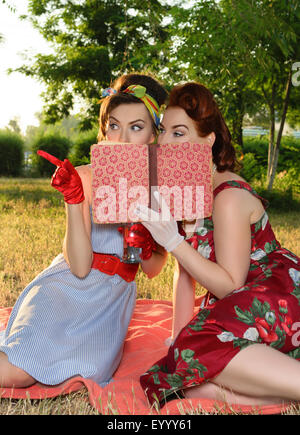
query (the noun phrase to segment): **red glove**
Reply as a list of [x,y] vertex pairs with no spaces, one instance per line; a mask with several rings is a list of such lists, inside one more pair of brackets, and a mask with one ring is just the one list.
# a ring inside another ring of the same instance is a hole
[[84,195],[82,183],[81,179],[73,165],[72,165],[68,159],[62,161],[48,153],[42,150],[38,150],[36,153],[47,160],[57,166],[57,168],[51,179],[51,185],[56,189],[62,193],[64,197],[64,201],[70,204],[76,204],[81,203],[84,199]]
[[[138,248],[142,248],[142,252],[140,256],[142,260],[148,260],[152,256],[152,252],[156,250],[156,244],[149,231],[140,223],[137,223],[132,225],[129,229],[129,234],[125,239],[128,245],[134,247]],[[118,230],[122,233],[124,233],[124,227],[119,227]]]

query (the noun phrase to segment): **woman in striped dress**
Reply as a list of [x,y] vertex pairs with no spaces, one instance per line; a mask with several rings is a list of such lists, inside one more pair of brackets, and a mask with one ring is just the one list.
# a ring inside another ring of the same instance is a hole
[[[63,163],[54,157],[42,152],[42,156],[58,166],[50,184],[64,195],[67,222],[63,253],[57,256],[49,267],[37,276],[21,293],[12,311],[0,350],[0,386],[5,387],[28,387],[37,381],[49,385],[58,384],[76,375],[92,379],[103,387],[110,381],[121,360],[123,344],[135,304],[136,288],[134,278],[137,268],[117,260],[123,256],[123,236],[119,233],[117,224],[98,225],[92,222],[91,215],[91,165],[74,168],[66,159]],[[100,138],[118,142],[149,143],[154,140],[159,121],[157,114],[160,105],[164,103],[166,92],[158,82],[149,76],[130,74],[121,77],[109,91],[101,106],[100,119]],[[159,273],[166,259],[165,251],[155,245],[149,233],[141,226],[144,232],[141,268],[151,278]],[[145,98],[152,100],[154,109],[149,109]],[[111,260],[113,268],[118,264],[115,275],[109,269]],[[136,87],[145,92],[135,94]],[[103,270],[103,260],[108,269]],[[98,261],[100,255],[102,263]]]

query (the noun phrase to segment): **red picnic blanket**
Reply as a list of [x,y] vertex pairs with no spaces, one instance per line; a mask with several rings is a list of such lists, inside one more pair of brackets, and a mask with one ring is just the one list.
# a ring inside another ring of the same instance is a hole
[[[49,386],[37,383],[27,388],[0,388],[0,398],[33,399],[51,398],[73,392],[85,387],[88,391],[90,404],[103,414],[138,415],[160,414],[165,415],[172,415],[187,414],[194,409],[200,409],[206,413],[224,410],[224,413],[241,412],[246,413],[277,414],[286,409],[287,405],[275,405],[259,406],[229,405],[223,402],[219,402],[209,399],[175,399],[169,402],[159,410],[150,407],[146,397],[139,383],[139,376],[167,353],[167,348],[163,341],[170,335],[172,320],[172,303],[168,301],[139,299],[136,304],[135,310],[130,324],[124,347],[123,357],[120,365],[114,375],[114,381],[102,388],[93,381],[79,376],[70,379],[56,386]],[[10,313],[12,308],[0,308],[0,331],[5,329]]]

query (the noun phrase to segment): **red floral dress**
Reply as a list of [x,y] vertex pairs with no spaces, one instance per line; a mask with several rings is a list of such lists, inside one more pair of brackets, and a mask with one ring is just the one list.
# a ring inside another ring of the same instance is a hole
[[[179,390],[198,385],[217,376],[240,350],[254,343],[265,343],[300,361],[300,259],[288,250],[281,247],[273,232],[266,211],[259,221],[251,225],[251,258],[249,271],[245,284],[219,300],[208,293],[205,302],[196,315],[181,331],[165,357],[154,364],[139,380],[150,402],[156,401],[163,404],[168,396]],[[203,227],[197,228],[195,234],[186,240],[204,256],[212,261],[216,261],[214,250],[212,217],[204,219]],[[228,181],[217,187],[214,192],[214,198],[221,190],[229,188],[238,188],[245,189],[261,200],[266,209],[267,201],[260,197],[245,181]]]

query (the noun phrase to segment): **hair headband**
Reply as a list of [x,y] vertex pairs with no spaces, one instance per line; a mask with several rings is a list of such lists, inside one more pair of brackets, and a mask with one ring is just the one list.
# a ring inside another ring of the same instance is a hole
[[[159,106],[156,100],[148,94],[146,92],[146,87],[139,85],[129,85],[125,90],[120,92],[128,93],[138,98],[144,103],[150,114],[154,122],[156,127],[158,128],[160,123],[159,112]],[[114,89],[109,87],[102,91],[102,97],[112,96],[118,92]]]

